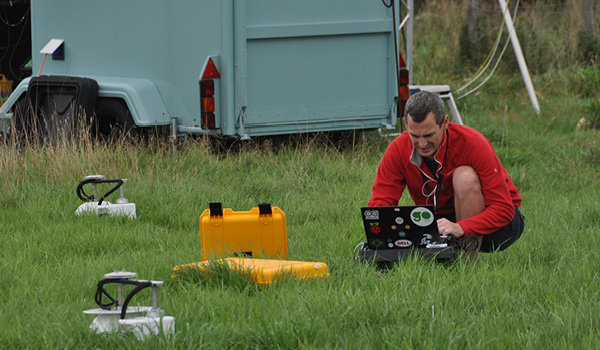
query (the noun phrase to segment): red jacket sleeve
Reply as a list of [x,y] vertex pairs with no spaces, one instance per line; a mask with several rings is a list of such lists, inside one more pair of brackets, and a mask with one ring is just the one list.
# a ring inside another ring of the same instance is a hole
[[400,144],[398,137],[388,147],[384,155],[378,168],[376,178],[372,190],[372,196],[368,203],[369,206],[393,206],[397,205],[406,185],[402,160],[399,148]]

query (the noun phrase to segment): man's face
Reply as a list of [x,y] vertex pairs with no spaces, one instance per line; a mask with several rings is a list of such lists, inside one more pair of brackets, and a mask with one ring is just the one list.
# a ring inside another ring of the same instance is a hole
[[429,113],[426,118],[426,119],[419,123],[413,121],[411,115],[407,115],[406,121],[407,131],[412,142],[418,153],[425,158],[430,158],[435,155],[443,139],[443,132],[448,128],[449,119],[447,115],[445,116],[441,126],[437,124],[434,113]]

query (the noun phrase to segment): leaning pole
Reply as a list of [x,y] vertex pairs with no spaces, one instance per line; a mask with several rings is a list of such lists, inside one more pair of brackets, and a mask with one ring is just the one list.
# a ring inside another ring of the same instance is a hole
[[540,108],[531,79],[521,48],[518,38],[515,31],[512,19],[508,10],[507,9],[507,5],[505,0],[498,0],[502,9],[503,14],[504,18],[509,34],[511,41],[525,84],[531,103],[534,109],[539,116],[540,113]]

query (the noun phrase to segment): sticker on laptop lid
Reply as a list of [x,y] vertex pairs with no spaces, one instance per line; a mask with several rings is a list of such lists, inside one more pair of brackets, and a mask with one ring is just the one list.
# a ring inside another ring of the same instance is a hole
[[370,241],[371,245],[375,247],[379,247],[385,244],[382,240],[376,239]]
[[426,227],[432,224],[434,220],[434,216],[432,212],[428,209],[423,207],[418,207],[414,209],[413,209],[410,216],[414,224],[421,227]]
[[370,223],[370,232],[372,232],[374,234],[379,234],[381,231],[381,229],[378,222],[374,222],[376,223]]
[[402,239],[394,242],[397,247],[406,248],[410,247],[412,244],[412,242],[410,240]]
[[379,211],[377,210],[366,210],[364,213],[365,219],[370,220],[378,220],[379,218]]
[[433,239],[432,235],[428,234],[424,234],[422,238],[421,237],[420,245],[423,246],[429,245],[433,243],[432,240]]

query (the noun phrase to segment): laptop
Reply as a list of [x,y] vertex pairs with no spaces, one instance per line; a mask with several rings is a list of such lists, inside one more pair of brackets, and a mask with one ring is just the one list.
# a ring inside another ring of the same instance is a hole
[[390,206],[388,207],[365,207],[361,208],[362,217],[368,245],[369,249],[400,249],[425,248],[429,245],[435,244],[442,241],[438,229],[433,206]]

